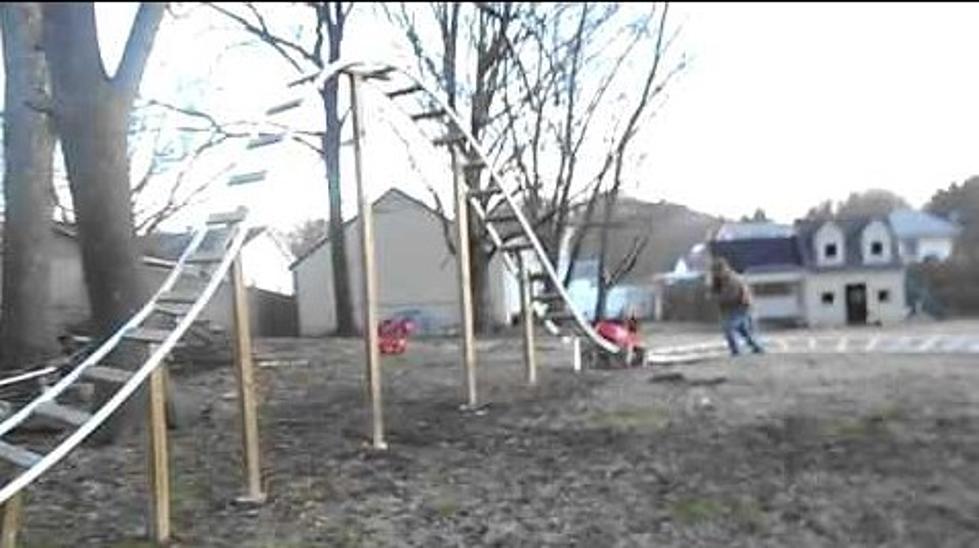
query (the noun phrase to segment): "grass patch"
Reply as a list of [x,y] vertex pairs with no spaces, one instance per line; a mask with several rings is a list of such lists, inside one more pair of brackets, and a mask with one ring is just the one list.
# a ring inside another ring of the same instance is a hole
[[460,509],[458,501],[451,497],[440,497],[432,503],[431,508],[435,513],[437,515],[442,518],[448,518],[458,513]]
[[896,404],[889,404],[873,410],[862,416],[837,419],[829,421],[823,428],[824,434],[833,437],[842,437],[846,438],[865,437],[885,433],[889,425],[891,425],[907,416],[907,411]]
[[598,413],[589,418],[589,424],[600,428],[625,429],[650,429],[657,430],[665,428],[669,423],[669,417],[668,412],[662,409],[649,407],[633,407],[606,412]]
[[758,502],[752,498],[740,498],[734,499],[723,497],[716,498],[706,497],[688,497],[672,503],[669,509],[672,518],[678,523],[689,526],[707,523],[718,520],[724,520],[749,533],[758,533],[767,529],[766,513]]
[[691,497],[674,502],[670,507],[670,514],[676,521],[687,525],[693,525],[713,520],[725,514],[725,505],[716,500],[711,498]]

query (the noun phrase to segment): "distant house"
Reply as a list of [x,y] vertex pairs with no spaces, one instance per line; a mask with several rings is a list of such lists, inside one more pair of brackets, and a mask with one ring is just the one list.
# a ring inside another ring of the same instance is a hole
[[[378,307],[379,319],[396,315],[407,315],[415,318],[423,331],[438,332],[459,326],[459,290],[456,259],[449,252],[445,239],[443,219],[436,211],[400,190],[393,187],[373,203],[375,248],[374,255],[378,281]],[[300,332],[301,336],[321,336],[331,333],[336,327],[331,253],[328,238],[324,238],[291,265],[297,296]],[[343,223],[348,262],[349,281],[356,327],[362,328],[363,304],[360,228],[356,218]],[[491,261],[489,286],[491,317],[496,324],[505,325],[509,319],[506,283],[509,275],[505,274],[499,259]]]
[[895,210],[888,216],[888,220],[898,240],[898,247],[900,256],[905,263],[917,263],[929,260],[945,261],[953,252],[955,239],[961,231],[960,227],[954,223],[926,212],[908,209]]
[[802,259],[797,238],[793,235],[788,237],[759,238],[715,241],[711,243],[711,255],[724,257],[734,270],[740,273],[750,286],[755,299],[755,312],[758,319],[802,324],[807,323],[806,295],[806,269]]
[[898,251],[898,240],[885,217],[857,219],[797,222],[792,236],[721,241],[711,241],[712,254],[725,258],[744,278],[751,287],[756,299],[756,313],[761,320],[793,321],[810,326],[826,326],[850,324],[888,324],[903,320],[907,314],[905,291],[905,268]]

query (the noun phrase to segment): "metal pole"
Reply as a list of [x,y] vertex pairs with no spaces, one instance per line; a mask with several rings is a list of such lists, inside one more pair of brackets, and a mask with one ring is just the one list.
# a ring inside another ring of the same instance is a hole
[[523,325],[524,358],[526,370],[526,380],[529,385],[535,385],[537,382],[537,373],[536,369],[533,316],[530,282],[525,262],[522,255],[518,255],[518,263],[520,280],[521,302],[521,317]]
[[478,404],[476,380],[476,364],[471,285],[467,189],[463,179],[463,167],[460,162],[459,153],[454,147],[451,151],[451,159],[453,174],[456,227],[456,253],[458,268],[460,299],[460,314],[464,370],[467,394],[467,406],[474,409]]
[[384,439],[383,410],[379,348],[378,344],[376,303],[377,299],[377,280],[374,259],[373,212],[365,191],[362,156],[364,134],[362,124],[363,113],[358,98],[360,77],[349,73],[353,130],[354,164],[357,187],[360,224],[363,285],[363,328],[367,368],[366,373],[371,404],[372,444],[374,449],[386,449],[387,445]]
[[[166,414],[166,392],[164,364],[160,364],[149,376],[148,424],[148,449],[150,492],[150,538],[160,545],[168,543],[171,535],[170,518],[170,493]],[[151,344],[150,355],[156,349]]]
[[238,501],[242,502],[260,503],[266,500],[261,481],[260,444],[255,392],[255,386],[247,290],[244,279],[240,253],[234,260],[232,268],[233,301],[236,338],[235,345],[236,370],[238,382],[244,465],[247,486],[247,495]]
[[572,340],[573,344],[573,370],[576,372],[580,372],[582,368],[581,343],[579,337],[575,336]]

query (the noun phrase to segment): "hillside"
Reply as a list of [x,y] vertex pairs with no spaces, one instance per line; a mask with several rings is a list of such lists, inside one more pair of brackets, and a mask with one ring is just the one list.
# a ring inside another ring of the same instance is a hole
[[[611,269],[628,253],[636,239],[647,235],[649,240],[634,269],[624,279],[648,281],[654,274],[672,270],[677,259],[689,251],[694,244],[704,241],[709,231],[716,229],[722,222],[721,218],[695,211],[685,206],[664,201],[648,202],[629,197],[620,197],[613,213],[608,264]],[[584,244],[580,260],[598,257],[600,232],[598,228],[591,228]],[[599,206],[592,218],[593,222],[601,221],[603,217],[603,207]]]

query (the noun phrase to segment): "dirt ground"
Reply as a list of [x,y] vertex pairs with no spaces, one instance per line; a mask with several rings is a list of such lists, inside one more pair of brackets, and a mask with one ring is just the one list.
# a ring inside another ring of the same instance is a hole
[[[536,389],[524,386],[519,338],[501,337],[479,342],[479,387],[484,413],[463,412],[459,350],[454,340],[411,341],[407,354],[384,359],[384,393],[389,451],[369,451],[360,340],[263,340],[258,342],[263,468],[270,500],[257,508],[232,503],[243,489],[234,377],[230,367],[174,373],[182,400],[182,426],[171,434],[174,532],[178,546],[296,547],[301,546],[979,546],[979,356],[789,355],[747,356],[668,368],[572,372],[570,346],[542,335],[539,343],[540,381]],[[136,435],[121,447],[78,450],[28,491],[23,546],[141,546],[147,503],[141,439]],[[710,337],[713,329],[677,327],[650,334],[658,342]]]

